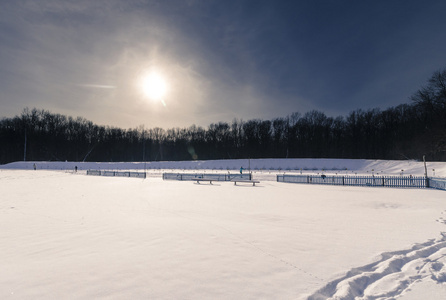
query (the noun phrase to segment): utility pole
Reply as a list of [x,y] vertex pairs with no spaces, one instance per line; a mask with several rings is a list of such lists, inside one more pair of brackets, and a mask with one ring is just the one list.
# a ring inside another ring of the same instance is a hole
[[143,126],[142,138],[143,148],[142,157],[142,161],[145,161],[145,135],[144,128]]
[[25,128],[25,135],[24,150],[24,161],[26,161],[26,157],[27,143],[27,133]]
[[429,176],[428,175],[427,172],[427,168],[426,164],[425,155],[423,155],[423,159],[425,171],[425,177]]
[[144,172],[146,172],[146,167],[145,152],[145,129],[143,124],[143,131],[142,135],[143,141],[143,153],[142,157],[144,164]]

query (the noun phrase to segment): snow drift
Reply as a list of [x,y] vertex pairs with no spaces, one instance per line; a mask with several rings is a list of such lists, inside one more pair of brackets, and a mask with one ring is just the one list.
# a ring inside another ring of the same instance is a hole
[[[246,170],[258,171],[265,170],[271,170],[279,172],[292,172],[313,173],[318,172],[360,174],[405,175],[424,175],[425,169],[423,162],[410,160],[398,161],[353,159],[241,159],[237,160],[220,160],[200,161],[134,162],[130,163],[124,162],[16,162],[4,165],[0,165],[0,168],[7,169],[13,169],[32,170],[35,163],[38,169],[59,170],[72,170],[77,166],[79,170],[97,169],[98,170],[157,170],[166,169],[189,170],[239,170],[241,166]],[[442,162],[427,162],[427,166],[428,176],[446,176],[446,163]]]

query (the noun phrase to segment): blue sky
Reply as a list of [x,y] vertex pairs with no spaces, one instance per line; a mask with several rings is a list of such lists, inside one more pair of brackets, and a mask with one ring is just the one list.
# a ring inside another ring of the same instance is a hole
[[[195,124],[204,126],[221,121],[231,122],[235,118],[246,120],[255,118],[270,119],[315,109],[332,116],[345,115],[354,109],[385,108],[410,102],[409,97],[426,82],[433,72],[446,67],[446,1],[317,1],[273,1],[155,0],[61,1],[51,0],[29,1],[0,1],[0,117],[11,117],[21,113],[24,107],[43,109],[72,116],[82,116],[98,124],[132,128],[139,126],[168,128],[189,126]],[[165,79],[168,90],[162,101],[149,100],[143,93],[139,80],[149,71],[155,71]]]

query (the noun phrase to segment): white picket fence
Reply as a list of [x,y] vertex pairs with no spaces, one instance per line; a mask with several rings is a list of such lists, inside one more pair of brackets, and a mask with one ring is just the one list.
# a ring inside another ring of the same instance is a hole
[[132,172],[128,171],[124,172],[119,171],[99,170],[87,170],[87,175],[102,176],[121,177],[125,177],[142,178],[146,178],[146,173],[144,172]]
[[247,173],[248,174],[217,174],[197,173],[163,173],[163,180],[180,180],[182,181],[187,180],[191,181],[200,180],[225,181],[230,181],[234,179],[251,180],[252,178],[251,174]]
[[421,188],[431,188],[446,189],[446,179],[428,178],[421,176],[343,176],[321,175],[290,175],[284,174],[282,175],[277,175],[277,181],[280,182],[294,183],[311,184],[339,185],[346,186],[359,186],[382,187]]

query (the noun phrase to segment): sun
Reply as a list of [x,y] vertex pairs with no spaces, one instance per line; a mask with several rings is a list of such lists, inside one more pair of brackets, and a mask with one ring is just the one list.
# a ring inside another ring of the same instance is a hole
[[166,94],[168,90],[167,83],[165,79],[160,73],[154,72],[150,72],[142,78],[142,89],[145,96],[152,100],[156,101],[160,100],[162,101]]

